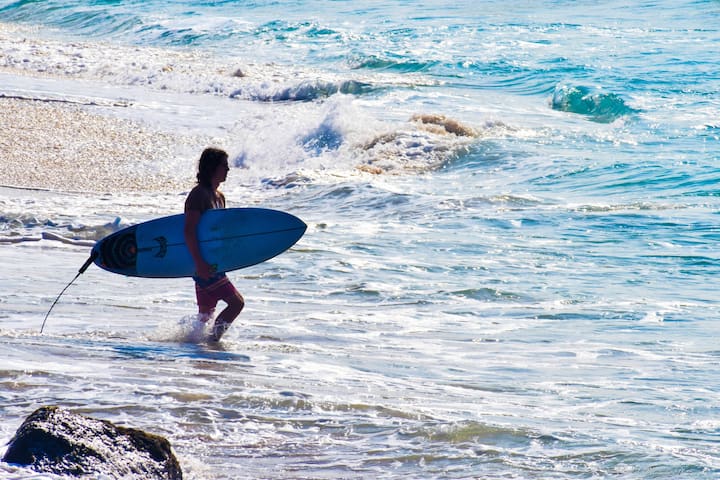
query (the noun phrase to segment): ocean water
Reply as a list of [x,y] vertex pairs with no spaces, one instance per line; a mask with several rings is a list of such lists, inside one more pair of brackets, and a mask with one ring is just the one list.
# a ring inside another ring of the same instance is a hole
[[[247,308],[217,347],[200,342],[191,281],[124,278],[92,267],[66,291],[39,335],[44,314],[87,257],[91,243],[121,226],[179,212],[187,189],[83,192],[76,189],[24,189],[0,179],[0,443],[5,446],[28,413],[48,403],[168,437],[188,479],[450,478],[515,479],[712,479],[720,477],[720,327],[716,296],[720,210],[720,2],[708,0],[661,0],[653,2],[527,1],[146,1],[0,1],[0,95],[71,105],[199,138],[172,157],[150,154],[140,173],[187,180],[207,142],[228,149],[233,167],[223,188],[231,206],[261,206],[289,211],[308,223],[308,232],[293,249],[266,263],[229,274],[246,299]],[[0,478],[54,478],[0,462]]]

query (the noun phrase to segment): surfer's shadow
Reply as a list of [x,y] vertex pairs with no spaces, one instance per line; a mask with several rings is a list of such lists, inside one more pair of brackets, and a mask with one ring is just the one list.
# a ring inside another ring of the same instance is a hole
[[236,362],[245,363],[250,361],[250,357],[246,355],[237,353],[230,350],[226,347],[219,343],[184,343],[178,344],[156,343],[145,343],[129,345],[116,345],[112,346],[112,350],[116,353],[125,358],[159,361],[174,361],[181,359],[222,362]]

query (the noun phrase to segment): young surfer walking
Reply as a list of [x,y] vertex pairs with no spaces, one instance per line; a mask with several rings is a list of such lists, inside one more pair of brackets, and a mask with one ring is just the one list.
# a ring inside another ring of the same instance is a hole
[[198,165],[197,184],[186,197],[184,210],[185,214],[184,236],[195,265],[196,273],[193,277],[195,284],[197,302],[201,320],[207,322],[212,316],[219,301],[223,301],[228,305],[216,318],[209,337],[211,341],[217,342],[244,308],[244,299],[228,278],[224,272],[217,272],[214,266],[208,264],[201,254],[197,234],[198,225],[204,212],[211,209],[225,208],[225,197],[218,189],[219,185],[226,180],[229,169],[227,152],[216,148],[207,148],[202,152]]

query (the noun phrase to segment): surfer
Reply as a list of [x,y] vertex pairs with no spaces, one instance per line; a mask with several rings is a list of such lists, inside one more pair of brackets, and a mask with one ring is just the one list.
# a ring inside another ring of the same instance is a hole
[[186,199],[184,208],[185,216],[184,233],[185,239],[195,264],[196,272],[194,276],[197,302],[201,321],[207,322],[213,315],[218,302],[222,300],[228,305],[216,318],[208,340],[217,342],[244,308],[244,299],[224,272],[217,272],[214,266],[208,264],[201,255],[197,235],[197,228],[203,213],[208,210],[226,207],[224,194],[218,190],[219,185],[226,180],[229,169],[228,154],[223,150],[215,148],[206,148],[202,153],[198,164],[197,185],[191,190]]

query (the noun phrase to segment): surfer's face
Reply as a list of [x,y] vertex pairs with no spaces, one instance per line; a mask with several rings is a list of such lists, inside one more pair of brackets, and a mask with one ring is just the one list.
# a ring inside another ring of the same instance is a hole
[[227,173],[229,172],[229,166],[227,160],[220,163],[217,167],[213,175],[213,180],[218,184],[225,181],[227,177]]

